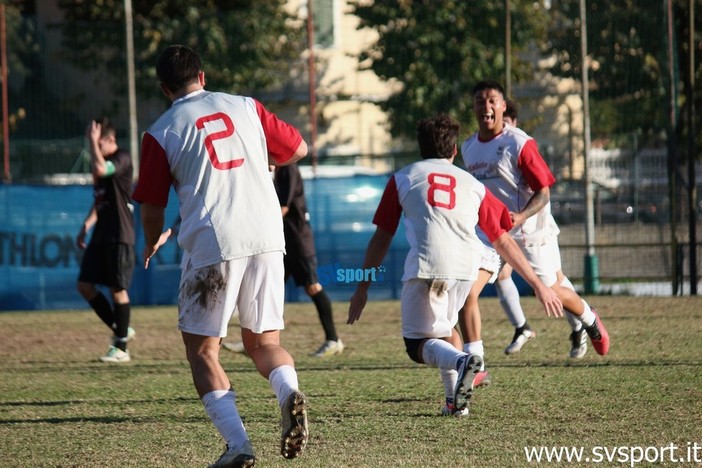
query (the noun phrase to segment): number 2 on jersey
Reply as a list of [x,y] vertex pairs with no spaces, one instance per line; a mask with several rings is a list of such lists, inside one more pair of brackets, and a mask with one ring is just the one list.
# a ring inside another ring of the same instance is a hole
[[446,208],[450,210],[454,208],[456,204],[456,192],[455,194],[456,181],[455,177],[447,174],[435,173],[430,173],[428,176],[429,187],[428,192],[428,201],[430,205],[435,207]]
[[226,138],[234,134],[235,129],[232,121],[228,115],[221,112],[199,118],[196,122],[196,129],[203,130],[206,123],[218,120],[220,120],[224,123],[225,129],[220,131],[209,134],[205,137],[205,146],[211,162],[216,169],[223,170],[227,170],[241,166],[244,162],[243,158],[226,161],[220,161],[213,144],[214,140]]

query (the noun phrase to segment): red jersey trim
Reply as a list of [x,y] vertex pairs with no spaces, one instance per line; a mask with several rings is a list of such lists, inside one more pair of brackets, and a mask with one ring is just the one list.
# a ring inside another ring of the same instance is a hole
[[530,188],[535,192],[539,191],[543,187],[550,186],[555,183],[555,179],[548,166],[539,152],[535,140],[529,138],[524,145],[518,157],[517,164],[525,177]]
[[270,159],[277,164],[281,164],[290,160],[294,155],[302,140],[302,136],[296,128],[289,124],[281,120],[274,114],[268,111],[258,100],[254,99],[256,109],[266,137],[267,147]]
[[389,179],[373,219],[374,224],[385,231],[393,235],[396,233],[402,214],[402,207],[399,200],[395,177],[394,175]]
[[[154,137],[150,133],[145,133],[142,140],[141,151],[141,158],[139,176],[139,180],[131,198],[140,203],[146,203],[157,206],[163,207],[167,206],[170,187],[173,181],[165,151]],[[144,182],[148,179],[149,183]]]
[[491,243],[497,240],[503,233],[511,230],[513,226],[510,214],[506,206],[498,199],[486,188],[484,197],[480,205],[478,212],[478,224],[481,229],[487,236]]

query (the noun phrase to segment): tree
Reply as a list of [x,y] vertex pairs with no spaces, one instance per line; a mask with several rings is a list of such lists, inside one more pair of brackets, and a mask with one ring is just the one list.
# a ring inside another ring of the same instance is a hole
[[[631,0],[615,2],[607,0],[587,0],[587,19],[590,91],[593,139],[609,141],[612,146],[622,146],[632,133],[642,133],[644,141],[653,142],[668,129],[669,122],[669,81],[666,1],[642,2]],[[556,59],[551,71],[558,76],[571,77],[580,81],[581,70],[579,0],[553,0],[549,40],[544,53]],[[674,16],[676,41],[674,63],[680,70],[677,81],[682,80],[684,71],[689,66],[687,58],[687,0],[676,0]]]
[[[257,1],[253,0],[204,0],[185,2],[177,0],[141,0],[133,2],[137,95],[153,96],[156,83],[154,64],[158,55],[168,44],[181,43],[190,46],[201,55],[209,89],[252,94],[271,88],[288,80],[291,62],[298,60],[304,43],[301,25],[288,15],[283,7],[286,0]],[[62,46],[65,58],[81,69],[107,71],[112,89],[124,92],[125,53],[124,0],[106,0],[99,2],[84,0],[59,2],[65,16]]]
[[8,118],[9,130],[12,132],[16,131],[21,121],[26,117],[27,109],[27,103],[21,101],[19,95],[29,81],[35,78],[33,70],[37,60],[38,47],[36,43],[36,32],[34,23],[24,16],[24,3],[15,1],[5,4],[5,13],[7,66],[9,71],[8,82],[9,101],[8,108],[9,113]]
[[[360,55],[359,60],[384,80],[401,83],[401,90],[380,105],[389,115],[391,134],[396,137],[414,137],[416,120],[445,111],[470,128],[476,128],[472,118],[472,86],[482,79],[495,79],[504,83],[505,61],[504,49],[505,39],[504,29],[505,17],[504,2],[482,2],[455,0],[383,0],[370,4],[366,1],[356,0],[354,11],[360,19],[359,28],[374,28],[378,33],[379,39]],[[539,2],[513,1],[512,64],[513,82],[532,74],[529,63],[519,60],[519,53],[544,35],[546,22],[545,11]]]

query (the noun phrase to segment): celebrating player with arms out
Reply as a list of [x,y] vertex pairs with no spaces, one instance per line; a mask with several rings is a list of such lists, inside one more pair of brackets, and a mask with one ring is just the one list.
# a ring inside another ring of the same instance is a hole
[[586,352],[588,335],[597,353],[604,356],[608,353],[610,341],[608,334],[598,315],[576,292],[572,284],[561,270],[561,260],[557,237],[559,230],[550,212],[550,188],[555,179],[539,152],[535,140],[519,129],[504,123],[506,104],[503,87],[495,81],[482,81],[473,88],[473,110],[479,126],[479,131],[464,142],[461,149],[465,167],[507,206],[514,224],[511,234],[542,281],[550,287],[562,301],[572,328],[570,357],[581,358]]

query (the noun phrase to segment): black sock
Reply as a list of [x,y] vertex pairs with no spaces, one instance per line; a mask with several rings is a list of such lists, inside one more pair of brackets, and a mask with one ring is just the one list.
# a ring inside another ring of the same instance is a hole
[[126,351],[127,345],[127,337],[130,318],[130,303],[119,304],[117,302],[114,306],[115,316],[115,334],[117,338],[114,345],[123,351]]
[[322,325],[325,335],[325,339],[329,341],[337,341],[338,339],[336,332],[334,323],[331,303],[325,291],[322,290],[311,297],[317,309],[318,315]]
[[113,311],[112,307],[108,301],[102,293],[98,292],[98,294],[92,300],[88,301],[89,304],[94,310],[99,317],[110,329],[114,331],[113,326],[115,322],[115,314]]

